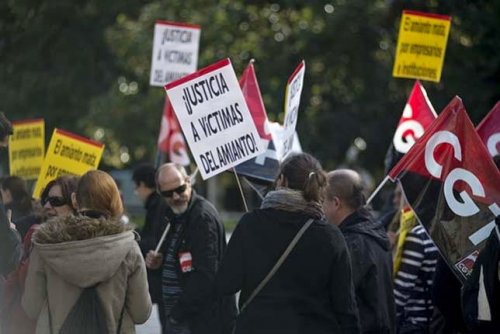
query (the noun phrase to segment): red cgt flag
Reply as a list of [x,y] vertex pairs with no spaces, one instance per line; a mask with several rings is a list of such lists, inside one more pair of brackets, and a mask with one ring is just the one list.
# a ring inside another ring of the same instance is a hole
[[500,101],[498,101],[491,111],[487,115],[481,122],[476,129],[478,134],[487,148],[491,156],[494,156],[500,154]]
[[174,113],[170,102],[167,95],[165,98],[165,103],[161,122],[159,138],[158,139],[158,149],[168,155],[170,161],[185,166],[190,164],[190,159],[187,151],[187,147],[178,121]]
[[392,143],[386,156],[386,170],[390,170],[401,158],[405,154],[409,151],[419,137],[420,139],[424,132],[437,117],[434,109],[428,98],[425,90],[421,83],[417,80],[413,87],[406,104],[394,135]]
[[460,98],[455,97],[410,150],[389,173],[390,180],[399,181],[406,197],[416,214],[419,221],[423,225],[446,260],[463,281],[470,272],[474,260],[494,226],[494,218],[500,214],[500,175],[468,116]]

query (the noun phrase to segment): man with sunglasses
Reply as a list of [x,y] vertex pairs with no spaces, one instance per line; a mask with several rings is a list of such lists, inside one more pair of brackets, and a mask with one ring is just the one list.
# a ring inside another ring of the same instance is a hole
[[160,237],[169,223],[170,225],[166,238],[159,252],[149,251],[146,258],[146,266],[151,269],[162,268],[162,292],[165,311],[167,319],[163,334],[176,334],[221,333],[225,324],[231,319],[235,311],[235,303],[234,298],[214,301],[213,286],[216,272],[222,259],[226,247],[225,232],[218,213],[214,206],[204,198],[196,194],[191,185],[191,180],[182,166],[170,163],[161,166],[157,172],[157,188],[167,204],[166,220],[160,230],[155,235]]

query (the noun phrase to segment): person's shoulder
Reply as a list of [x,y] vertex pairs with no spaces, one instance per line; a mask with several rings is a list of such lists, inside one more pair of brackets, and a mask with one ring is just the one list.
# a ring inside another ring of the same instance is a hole
[[340,241],[344,242],[344,237],[342,233],[339,228],[335,225],[327,222],[323,219],[315,219],[312,224],[310,228],[311,231],[318,240],[322,240],[329,243],[336,244]]

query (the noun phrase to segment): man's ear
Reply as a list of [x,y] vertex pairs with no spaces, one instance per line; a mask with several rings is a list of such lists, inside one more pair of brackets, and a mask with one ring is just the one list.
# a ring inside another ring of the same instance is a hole
[[78,203],[76,198],[76,194],[74,191],[71,195],[71,199],[73,207],[76,209],[78,209]]

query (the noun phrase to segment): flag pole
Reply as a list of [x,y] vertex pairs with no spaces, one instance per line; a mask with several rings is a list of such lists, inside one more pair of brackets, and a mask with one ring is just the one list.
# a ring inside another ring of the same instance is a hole
[[370,196],[367,201],[365,205],[369,205],[374,198],[382,188],[389,179],[389,176],[386,176],[383,180],[377,187],[374,191]]
[[257,194],[261,200],[264,200],[264,197],[256,187],[246,178],[243,179],[246,181],[247,185],[249,185]]
[[248,209],[248,207],[246,201],[241,184],[239,180],[239,178],[235,168],[233,166],[233,171],[239,188],[242,198],[243,202],[246,212],[250,211]]
[[167,225],[161,237],[161,238],[158,243],[156,248],[155,249],[155,253],[159,253],[158,252],[160,249],[170,228],[170,222],[167,222]]

